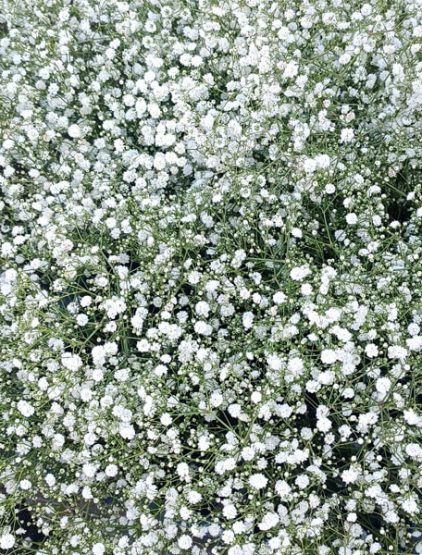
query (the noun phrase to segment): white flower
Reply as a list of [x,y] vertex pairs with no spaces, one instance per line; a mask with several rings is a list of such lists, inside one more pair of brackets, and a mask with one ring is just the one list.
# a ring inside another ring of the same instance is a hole
[[82,134],[79,125],[75,124],[71,124],[68,129],[68,133],[71,138],[80,138]]
[[33,415],[35,411],[34,407],[28,402],[24,400],[20,400],[17,404],[17,408],[22,415],[26,417],[29,417]]
[[10,549],[14,546],[16,541],[14,536],[11,533],[5,532],[0,536],[0,548],[5,550]]
[[284,480],[278,480],[275,485],[275,490],[277,494],[278,495],[282,498],[283,498],[287,497],[290,493],[291,492],[291,488],[288,483]]
[[351,484],[356,482],[359,476],[359,472],[356,469],[350,468],[341,473],[341,479],[347,484]]
[[321,361],[325,364],[334,364],[337,360],[337,356],[336,351],[335,351],[331,349],[324,349],[321,353]]
[[379,393],[383,395],[387,394],[391,387],[391,380],[387,377],[382,377],[378,379],[377,380],[375,384],[376,388],[376,389]]
[[195,284],[199,283],[201,276],[201,274],[197,271],[191,271],[188,276],[188,280],[190,284]]
[[274,354],[271,355],[267,357],[267,362],[269,366],[272,370],[279,371],[282,367],[282,361],[278,355]]
[[265,531],[270,529],[273,528],[278,525],[280,519],[279,518],[278,514],[273,512],[269,512],[271,513],[266,513],[263,518],[259,525],[260,529]]
[[169,426],[172,424],[173,420],[170,415],[171,414],[165,413],[160,417],[160,422],[165,426]]
[[306,488],[309,485],[310,481],[307,475],[301,474],[303,475],[299,475],[295,480],[295,484],[299,487],[298,488],[302,490]]
[[56,479],[53,474],[48,473],[45,477],[45,480],[47,484],[51,487],[53,487],[56,483]]
[[211,406],[216,407],[218,407],[222,405],[224,399],[222,394],[219,391],[215,391],[211,394],[210,398],[210,402]]
[[302,265],[294,268],[290,271],[290,277],[295,281],[300,281],[309,275],[311,272],[310,268],[306,265]]
[[76,318],[77,324],[81,326],[85,326],[88,322],[89,320],[87,315],[85,314],[78,314]]
[[315,160],[311,158],[307,158],[304,162],[303,164],[304,170],[307,173],[314,173],[317,168],[317,164]]
[[283,76],[285,78],[291,78],[295,77],[298,73],[298,63],[294,61],[291,61],[286,65],[284,69]]
[[246,312],[242,315],[242,319],[243,327],[246,329],[251,329],[253,324],[254,316],[255,315],[251,312]]
[[83,473],[86,477],[91,478],[93,478],[95,475],[97,471],[97,467],[95,464],[89,463],[85,463],[83,466]]
[[410,425],[418,425],[422,427],[422,414],[421,416],[417,415],[415,411],[411,409],[409,410],[405,410],[403,414],[404,416],[405,421]]
[[92,547],[92,554],[95,555],[103,555],[105,552],[105,547],[103,543],[99,542],[97,543],[95,543]]
[[192,490],[188,492],[187,497],[189,502],[193,504],[197,504],[198,503],[202,500],[202,496],[199,492]]
[[191,548],[193,542],[191,537],[187,535],[183,535],[179,538],[178,542],[178,546],[182,549],[187,550]]
[[25,479],[22,479],[19,484],[21,489],[23,490],[27,490],[31,489],[32,485],[32,484],[29,480]]
[[406,340],[406,343],[409,350],[418,352],[422,350],[422,336],[415,336]]
[[301,293],[306,296],[310,296],[312,294],[313,290],[312,286],[310,284],[306,283],[301,285]]
[[190,474],[189,467],[187,464],[182,462],[177,465],[177,469],[176,469],[179,476],[184,479],[189,478]]
[[125,439],[132,440],[135,436],[135,430],[134,428],[131,424],[123,422],[119,424],[119,434]]
[[273,295],[273,302],[277,305],[283,304],[286,300],[287,298],[285,294],[283,292],[279,291]]
[[417,443],[411,443],[406,446],[406,454],[410,457],[417,460],[422,462],[422,446]]
[[318,419],[317,422],[316,426],[319,431],[324,432],[324,433],[329,431],[330,430],[332,426],[332,422],[326,417],[322,417]]
[[378,356],[378,348],[375,344],[371,343],[369,344],[367,344],[365,348],[365,354],[370,358],[374,358]]
[[349,53],[345,53],[340,56],[339,61],[340,65],[345,65],[349,63],[351,59],[351,55]]
[[354,137],[354,133],[353,129],[349,128],[345,128],[341,130],[340,141],[344,143],[349,143],[353,141]]
[[262,394],[258,391],[254,391],[251,395],[251,399],[252,403],[256,404],[260,402],[262,399]]
[[14,145],[15,144],[13,140],[9,139],[5,139],[2,144],[3,149],[8,150],[12,149]]
[[315,161],[318,168],[321,169],[326,169],[330,167],[331,163],[331,161],[330,157],[326,154],[320,154],[315,157]]
[[211,335],[213,330],[211,325],[204,321],[197,321],[194,326],[195,332],[200,335],[209,336]]
[[106,312],[108,317],[114,320],[118,315],[123,313],[127,309],[126,304],[124,300],[115,296],[110,299],[106,300],[102,305],[102,306]]
[[241,452],[241,454],[242,458],[246,461],[248,461],[252,460],[255,456],[255,452],[253,448],[251,447],[244,447]]
[[104,364],[106,359],[106,354],[105,349],[102,345],[98,345],[94,347],[93,346],[92,352],[91,350],[93,360],[95,365],[100,365]]
[[268,482],[268,479],[261,473],[256,473],[250,476],[248,481],[251,487],[257,490],[259,490],[265,488]]
[[388,358],[404,360],[407,356],[407,350],[403,347],[396,345],[388,347]]
[[287,367],[289,372],[295,376],[298,376],[302,374],[304,370],[304,364],[303,360],[299,357],[294,357],[289,360]]
[[195,308],[196,312],[199,316],[207,317],[209,313],[210,308],[208,303],[204,301],[200,301],[196,304]]
[[346,215],[346,222],[350,225],[355,225],[358,221],[357,215],[354,213],[350,213]]
[[236,507],[232,504],[226,504],[223,508],[223,513],[224,517],[230,520],[236,518],[237,514],[238,514],[237,511]]
[[108,477],[112,477],[116,476],[118,472],[118,468],[116,464],[109,464],[105,469],[105,473]]
[[69,370],[73,371],[77,371],[78,370],[82,367],[83,363],[81,358],[79,355],[66,352],[67,353],[63,353],[61,360],[63,366]]

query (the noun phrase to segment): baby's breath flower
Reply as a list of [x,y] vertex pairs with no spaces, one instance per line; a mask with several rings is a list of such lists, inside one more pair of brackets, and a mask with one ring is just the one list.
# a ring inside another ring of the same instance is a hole
[[420,552],[421,426],[420,394],[422,217],[420,172],[421,52],[422,23],[419,2],[313,2],[144,0],[63,2],[15,2],[0,21],[2,111],[0,115],[0,224],[1,440],[0,551],[110,555],[171,553],[247,555],[288,554],[349,555]]

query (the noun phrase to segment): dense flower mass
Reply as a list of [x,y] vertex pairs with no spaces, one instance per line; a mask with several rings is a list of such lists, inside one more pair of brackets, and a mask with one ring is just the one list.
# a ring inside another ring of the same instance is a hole
[[422,8],[420,0],[224,0],[8,0],[0,18],[0,213],[0,337],[0,551],[12,554],[65,555],[350,555],[422,553],[422,285]]

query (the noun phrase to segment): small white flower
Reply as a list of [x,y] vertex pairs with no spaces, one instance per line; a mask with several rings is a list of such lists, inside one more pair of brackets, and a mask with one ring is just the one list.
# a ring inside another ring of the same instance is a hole
[[271,355],[267,357],[267,362],[269,366],[272,370],[279,371],[282,367],[282,361],[278,355],[274,354]]
[[275,490],[277,494],[278,495],[282,498],[283,498],[287,497],[290,493],[291,492],[291,488],[288,483],[284,480],[278,480],[275,485]]
[[287,367],[288,371],[295,376],[298,376],[302,374],[304,370],[304,364],[303,360],[299,357],[294,357],[289,360]]
[[295,281],[300,281],[306,277],[311,273],[310,267],[306,265],[302,265],[294,268],[290,271],[290,277]]
[[201,274],[197,271],[193,271],[189,273],[188,278],[189,283],[194,285],[195,284],[199,283],[201,276]]
[[167,413],[164,413],[160,418],[160,422],[165,426],[169,426],[171,425],[173,421],[171,416]]
[[295,479],[295,483],[298,487],[298,488],[302,490],[306,488],[309,484],[310,482],[309,477],[303,474],[301,474]]
[[385,395],[387,394],[391,387],[391,380],[387,377],[382,377],[378,379],[377,380],[375,384],[376,389],[380,394]]
[[204,301],[200,301],[196,304],[195,308],[196,312],[199,316],[207,317],[209,313],[210,308],[208,303]]
[[279,518],[278,514],[273,512],[269,512],[271,513],[266,513],[263,518],[259,525],[260,529],[265,531],[270,529],[273,528],[278,525],[280,519]]
[[83,363],[81,358],[79,355],[66,352],[67,353],[63,353],[61,360],[63,366],[67,369],[72,371],[76,371],[80,369],[82,367]]
[[325,433],[329,431],[331,429],[332,425],[331,421],[326,417],[322,417],[318,419],[317,422],[316,426],[318,430]]
[[254,314],[251,312],[245,312],[242,316],[242,322],[245,329],[249,329],[252,327],[254,318]]
[[14,546],[16,541],[14,536],[10,533],[5,532],[7,533],[3,533],[0,537],[0,548],[5,550],[10,549]]
[[186,479],[189,478],[190,474],[189,466],[185,463],[184,464],[183,462],[178,464],[176,469],[178,474],[182,479]]
[[298,63],[294,61],[291,61],[286,65],[284,69],[283,76],[285,78],[291,78],[295,77],[298,73]]
[[354,137],[354,133],[353,129],[349,128],[345,128],[341,130],[340,141],[344,143],[349,143],[353,141]]
[[17,408],[22,415],[26,417],[29,417],[33,415],[35,411],[34,407],[31,404],[24,400],[20,400],[17,404]]
[[349,53],[345,53],[340,56],[339,61],[340,65],[345,65],[349,63],[351,59],[351,55]]
[[396,345],[397,346],[392,346],[388,347],[388,358],[392,359],[396,359],[403,360],[407,357],[408,354],[406,349],[403,347]]
[[188,492],[187,496],[188,500],[191,504],[195,504],[199,503],[202,499],[202,495],[199,492],[192,490]]
[[187,550],[191,548],[193,542],[191,537],[187,535],[183,535],[179,538],[178,542],[178,546],[182,549]]
[[32,484],[29,480],[25,479],[22,479],[19,484],[21,489],[23,490],[27,490],[31,489],[32,485]]
[[279,291],[273,295],[273,302],[277,305],[283,304],[287,299],[286,295],[283,292]]
[[422,427],[422,414],[421,416],[417,415],[415,411],[412,409],[408,410],[405,410],[403,414],[404,416],[405,421],[410,425],[418,425]]
[[308,158],[304,161],[303,166],[305,172],[310,174],[314,172],[317,168],[317,164],[315,160],[311,158]]
[[132,440],[135,436],[135,431],[134,427],[130,424],[125,422],[121,422],[119,426],[119,434],[125,439]]
[[218,391],[214,391],[211,395],[210,398],[210,402],[211,406],[216,407],[214,408],[218,407],[222,405],[224,399],[222,394]]
[[325,364],[334,364],[337,360],[337,355],[335,351],[331,349],[324,349],[321,353],[321,361]]
[[71,124],[68,129],[68,133],[71,138],[80,138],[82,134],[79,125],[75,124]]
[[91,478],[93,478],[95,475],[98,469],[96,465],[91,463],[85,463],[83,466],[83,473],[86,477]]
[[258,391],[254,391],[251,395],[251,399],[252,403],[256,404],[260,402],[262,399],[262,394]]
[[78,314],[76,318],[77,325],[84,326],[88,323],[89,320],[87,315],[85,314]]
[[194,326],[194,329],[196,333],[200,335],[209,336],[211,335],[213,330],[211,325],[206,322],[201,320],[202,321],[197,321]]
[[341,475],[341,479],[347,484],[350,484],[355,483],[359,476],[359,472],[356,469],[350,468],[347,470],[343,471]]
[[422,350],[422,336],[416,335],[406,340],[406,343],[409,350],[412,351],[418,352]]
[[99,542],[97,543],[95,543],[92,547],[92,554],[95,555],[103,555],[105,552],[105,547],[103,543]]
[[365,348],[365,353],[368,357],[369,358],[373,358],[378,356],[378,348],[375,344],[371,343],[369,344],[367,344]]
[[238,513],[236,507],[232,504],[228,504],[223,507],[223,513],[224,517],[230,520],[236,518],[236,517]]
[[406,446],[406,454],[410,457],[417,460],[422,461],[422,446],[417,443],[411,443]]
[[265,488],[268,482],[268,479],[261,473],[256,473],[252,475],[251,475],[248,480],[251,487],[257,490],[259,490]]
[[320,154],[315,157],[315,161],[318,168],[321,169],[326,169],[330,167],[331,161],[330,157],[326,154]]

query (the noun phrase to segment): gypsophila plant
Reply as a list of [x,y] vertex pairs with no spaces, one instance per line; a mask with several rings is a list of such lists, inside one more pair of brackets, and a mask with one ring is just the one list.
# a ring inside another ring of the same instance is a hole
[[420,0],[106,0],[4,0],[0,21],[0,294],[0,552],[12,555],[353,555],[422,554],[422,330],[422,6]]

